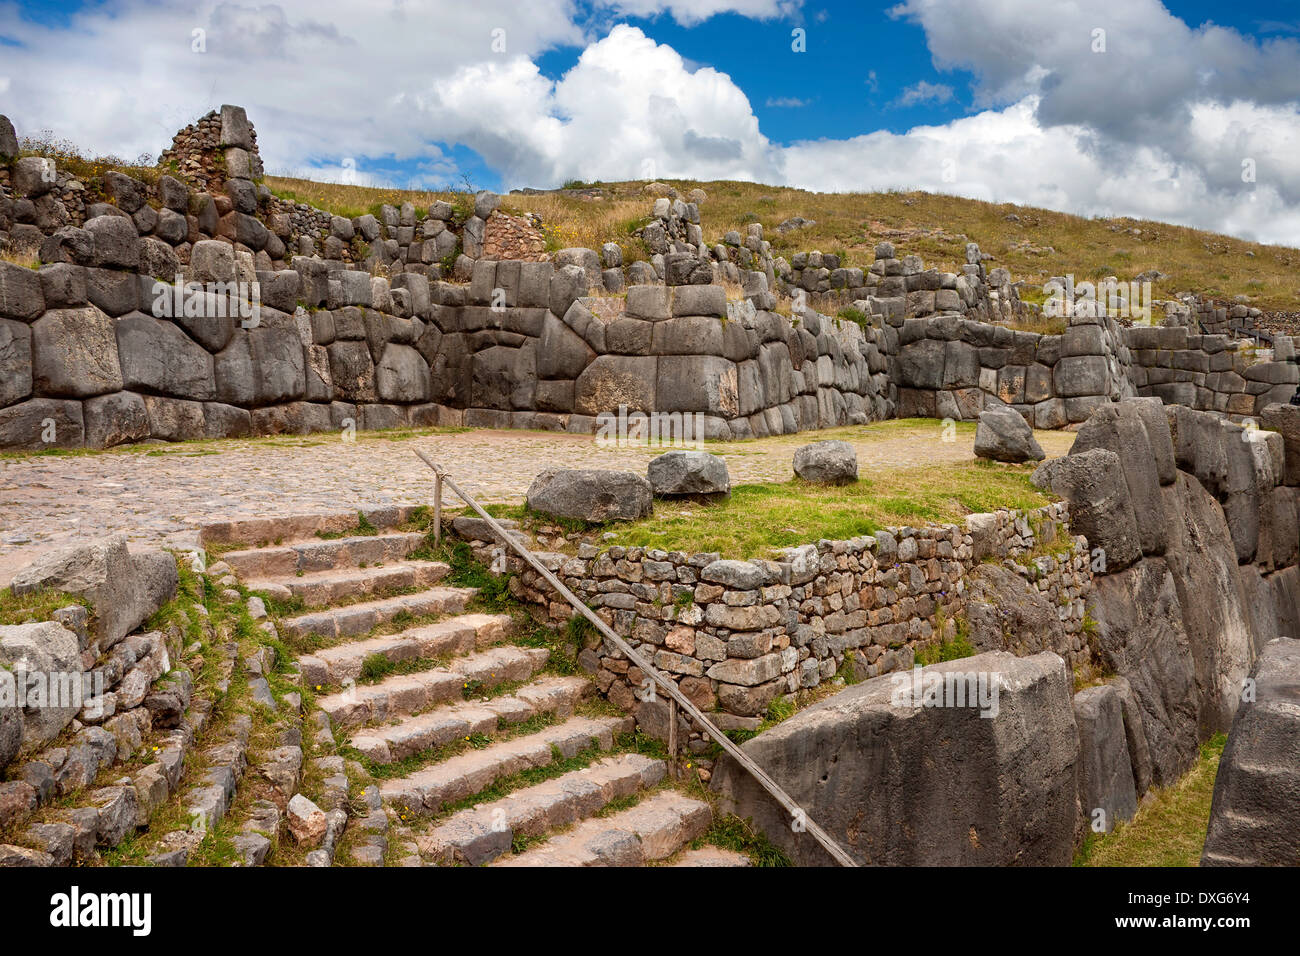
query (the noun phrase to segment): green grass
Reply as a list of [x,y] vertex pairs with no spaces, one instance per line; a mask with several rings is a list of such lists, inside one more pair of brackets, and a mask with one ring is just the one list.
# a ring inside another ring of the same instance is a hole
[[720,817],[715,811],[715,822],[705,835],[692,843],[692,849],[708,845],[743,853],[751,858],[753,865],[763,867],[789,867],[793,865],[788,856],[762,833],[750,826],[749,822],[729,814]]
[[1202,745],[1197,762],[1176,784],[1151,789],[1131,821],[1117,825],[1110,834],[1090,834],[1073,862],[1077,866],[1140,867],[1144,866],[1189,867],[1198,865],[1207,831],[1217,769],[1226,741],[1226,735],[1218,734]]
[[[1052,500],[1030,484],[1031,466],[996,466],[975,462],[959,462],[937,466],[899,469],[841,486],[814,485],[798,479],[782,483],[737,485],[728,500],[708,504],[686,503],[661,504],[653,516],[630,524],[612,524],[608,527],[618,535],[616,544],[696,552],[719,552],[731,558],[767,557],[776,549],[810,543],[822,539],[840,540],[874,533],[882,528],[958,522],[966,515],[1000,508],[1035,509]],[[526,520],[522,508],[503,507],[495,510]]]
[[48,589],[42,589],[21,595],[14,594],[11,588],[0,589],[0,626],[15,625],[30,622],[51,621],[53,612],[71,605],[80,605],[91,611],[90,603],[82,597]]

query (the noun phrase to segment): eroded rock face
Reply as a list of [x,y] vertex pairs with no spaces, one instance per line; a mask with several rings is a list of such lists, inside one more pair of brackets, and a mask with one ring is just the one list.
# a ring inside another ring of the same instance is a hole
[[[11,626],[0,626],[0,661],[6,665],[6,677],[25,684],[28,689],[23,696],[28,705],[20,710],[22,727],[20,751],[29,753],[39,749],[52,740],[75,718],[81,707],[80,700],[73,698],[73,706],[53,707],[55,694],[47,694],[38,699],[32,696],[33,680],[48,689],[53,681],[58,681],[60,686],[70,686],[82,673],[79,642],[75,634],[55,622],[40,622]],[[0,758],[8,747],[4,740],[12,734],[12,718],[9,727],[0,717]]]
[[121,640],[175,594],[178,579],[175,563],[169,556],[136,557],[129,553],[124,534],[48,553],[16,575],[11,583],[14,593],[21,595],[44,588],[83,596],[91,602],[94,610],[93,633],[105,649]]
[[[946,675],[955,686],[958,675],[983,674],[1001,677],[996,716],[985,717],[971,706],[913,707],[895,703],[902,681],[911,681],[911,674],[881,676],[856,685],[805,710],[744,744],[744,748],[858,863],[892,865],[1065,865],[1070,861],[1076,818],[1076,765],[1078,745],[1071,703],[1071,680],[1063,659],[1049,652],[1021,659],[998,651],[924,668],[922,674]],[[724,757],[714,774],[713,785],[736,814],[752,821],[799,865],[828,865],[831,859],[807,833],[793,833],[787,813],[738,765]]]
[[1019,575],[998,564],[981,564],[969,574],[966,612],[970,632],[969,639],[977,651],[1005,650],[1021,655],[1028,655],[1047,650],[1066,655],[1069,650],[1069,637],[1051,600]]
[[595,522],[618,520],[635,520],[650,514],[652,509],[652,490],[650,482],[638,475],[626,472],[580,469],[551,469],[539,474],[530,485],[526,498],[529,508],[553,516]]
[[1079,800],[1085,823],[1092,827],[1099,825],[1109,833],[1118,822],[1132,818],[1136,812],[1138,797],[1125,730],[1121,697],[1113,686],[1102,685],[1084,689],[1075,695],[1073,701],[1074,715],[1079,735]]
[[1117,573],[1096,577],[1090,611],[1098,626],[1097,639],[1105,668],[1128,678],[1141,713],[1151,758],[1153,781],[1160,786],[1173,783],[1192,765],[1197,755],[1199,706],[1195,663],[1173,577],[1163,559],[1148,559]]
[[1279,637],[1266,645],[1252,672],[1254,699],[1244,701],[1237,712],[1218,769],[1202,865],[1300,865],[1300,655],[1300,640]]

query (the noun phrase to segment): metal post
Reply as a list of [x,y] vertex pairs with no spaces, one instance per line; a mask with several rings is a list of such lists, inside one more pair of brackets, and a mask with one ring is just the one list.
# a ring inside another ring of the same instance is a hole
[[440,546],[442,535],[442,506],[443,500],[442,487],[443,477],[441,471],[435,471],[435,484],[434,521],[435,525],[434,532],[434,536],[435,546]]

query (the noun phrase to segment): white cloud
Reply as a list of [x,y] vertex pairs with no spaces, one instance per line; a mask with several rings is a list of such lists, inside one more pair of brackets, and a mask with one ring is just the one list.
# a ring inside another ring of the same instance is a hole
[[[1290,38],[1258,44],[1222,27],[1189,28],[1153,0],[980,0],[906,0],[894,13],[924,28],[936,68],[970,70],[979,112],[942,125],[777,146],[765,138],[746,94],[725,73],[686,62],[675,50],[624,24],[590,37],[573,0],[492,0],[414,5],[395,0],[368,5],[361,16],[352,0],[286,0],[278,4],[120,0],[73,15],[71,29],[49,29],[21,20],[16,6],[0,2],[0,32],[23,45],[6,47],[0,106],[24,134],[46,128],[93,149],[130,157],[166,146],[175,130],[222,101],[244,104],[258,128],[266,166],[394,180],[414,161],[423,184],[460,180],[453,158],[436,144],[461,144],[477,152],[509,185],[556,185],[568,179],[732,178],[836,191],[915,187],[1078,212],[1141,215],[1294,244],[1300,228],[1300,44]],[[665,14],[689,24],[727,10],[758,18],[781,17],[795,7],[784,0],[598,0],[602,13]],[[577,63],[556,81],[540,73],[537,58],[557,45],[583,48]],[[903,94],[912,103],[948,101],[952,87],[922,80]],[[190,52],[193,29],[207,30],[207,53]],[[1106,29],[1106,54],[1089,52],[1097,28]],[[1252,160],[1258,181],[1242,182],[1242,160]],[[796,105],[795,97],[775,97],[768,106]],[[364,173],[344,169],[344,157],[354,157]]]
[[810,104],[811,100],[803,99],[795,97],[768,97],[764,105],[769,108],[801,108]]
[[934,103],[939,104],[950,102],[954,96],[953,88],[945,84],[937,84],[922,80],[912,86],[905,88],[898,101],[901,106],[910,106],[922,103]]

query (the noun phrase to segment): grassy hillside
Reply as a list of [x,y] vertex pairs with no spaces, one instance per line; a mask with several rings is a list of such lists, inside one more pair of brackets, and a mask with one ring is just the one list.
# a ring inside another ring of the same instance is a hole
[[[709,195],[700,212],[706,241],[713,242],[750,221],[760,221],[778,255],[813,249],[844,254],[850,265],[869,266],[876,242],[888,239],[905,252],[922,255],[927,265],[953,271],[964,261],[965,242],[973,241],[1030,286],[1025,299],[1050,276],[1072,274],[1079,280],[1115,275],[1125,281],[1152,269],[1168,275],[1153,284],[1153,298],[1172,298],[1177,292],[1194,291],[1225,298],[1243,295],[1254,305],[1271,312],[1300,310],[1300,249],[1259,244],[1195,229],[1127,218],[1091,219],[1046,210],[918,192],[905,193],[829,194],[749,183],[669,181],[682,194],[699,186]],[[586,184],[553,194],[506,196],[502,208],[511,213],[535,212],[544,220],[552,247],[579,246],[597,248],[606,241],[618,241],[634,259],[646,256],[629,234],[645,220],[651,202],[639,182]],[[357,216],[385,202],[397,204],[408,199],[420,208],[439,198],[454,200],[457,194],[377,189],[268,176],[267,183],[277,195],[307,202],[342,215]],[[817,225],[780,236],[774,227],[795,215],[815,220]]]

